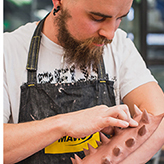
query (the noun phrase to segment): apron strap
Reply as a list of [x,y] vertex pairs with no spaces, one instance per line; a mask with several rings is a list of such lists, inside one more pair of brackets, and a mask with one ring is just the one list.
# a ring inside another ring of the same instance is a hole
[[38,60],[39,51],[40,47],[41,38],[41,34],[44,22],[46,18],[49,14],[49,12],[44,19],[40,21],[36,28],[32,38],[31,40],[30,47],[28,55],[28,59],[26,68],[28,72],[27,76],[28,82],[32,82],[36,83],[37,82],[36,75]]
[[98,71],[98,78],[101,82],[102,81],[106,80],[106,76],[105,67],[103,59],[103,56],[101,56],[98,66],[97,65]]

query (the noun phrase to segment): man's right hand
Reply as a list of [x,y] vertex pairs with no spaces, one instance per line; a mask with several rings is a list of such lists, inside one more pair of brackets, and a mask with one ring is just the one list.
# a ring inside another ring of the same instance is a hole
[[67,135],[76,138],[81,138],[87,136],[96,132],[98,132],[110,127],[116,126],[118,127],[125,128],[129,126],[134,127],[135,127],[139,124],[131,118],[129,110],[127,105],[121,105],[112,107],[108,107],[104,105],[99,105],[101,106],[97,106],[83,110],[78,111],[70,113],[60,115],[60,116],[63,121],[63,130],[64,135]]

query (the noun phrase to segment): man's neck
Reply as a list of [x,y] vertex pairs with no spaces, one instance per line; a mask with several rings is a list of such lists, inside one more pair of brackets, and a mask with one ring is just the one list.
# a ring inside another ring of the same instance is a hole
[[44,23],[43,30],[42,29],[43,34],[49,38],[50,40],[59,45],[60,45],[56,36],[58,32],[57,26],[56,25],[54,21],[54,16],[52,12],[51,12],[46,19]]

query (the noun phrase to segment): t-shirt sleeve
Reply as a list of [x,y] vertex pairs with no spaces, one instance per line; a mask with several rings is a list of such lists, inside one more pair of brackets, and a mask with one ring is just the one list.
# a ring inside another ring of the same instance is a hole
[[5,61],[3,64],[4,69],[3,72],[3,121],[4,123],[8,123],[11,113],[10,108],[9,97],[8,93],[7,80],[6,76]]
[[135,47],[133,43],[130,39],[126,38],[125,38],[123,50],[122,56],[123,54],[122,60],[120,66],[119,72],[120,78],[119,76],[120,82],[119,86],[120,88],[120,94],[122,100],[129,92],[142,85],[152,81],[156,81],[154,77],[152,76],[150,71],[147,68],[145,63],[143,59]]

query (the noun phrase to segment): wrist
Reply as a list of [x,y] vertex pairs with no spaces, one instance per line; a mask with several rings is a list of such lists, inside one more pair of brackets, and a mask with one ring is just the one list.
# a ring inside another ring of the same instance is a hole
[[53,136],[56,140],[62,138],[66,134],[64,130],[64,124],[63,119],[61,114],[55,116],[53,116],[45,119],[44,121],[44,125],[46,125],[47,129],[47,134]]

